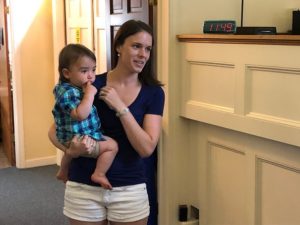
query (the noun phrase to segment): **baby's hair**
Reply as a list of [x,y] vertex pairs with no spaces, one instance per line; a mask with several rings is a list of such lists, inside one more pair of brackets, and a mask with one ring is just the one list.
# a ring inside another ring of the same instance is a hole
[[59,63],[58,67],[59,75],[59,81],[64,82],[68,82],[68,80],[64,77],[63,73],[63,69],[70,69],[70,66],[77,62],[77,60],[84,56],[86,56],[90,58],[96,62],[96,57],[94,53],[88,48],[81,44],[68,44],[62,49],[59,55]]

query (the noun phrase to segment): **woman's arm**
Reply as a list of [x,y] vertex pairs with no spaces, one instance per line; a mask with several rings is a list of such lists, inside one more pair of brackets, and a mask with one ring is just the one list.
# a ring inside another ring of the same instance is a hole
[[159,115],[147,114],[144,119],[142,128],[138,123],[130,112],[123,109],[127,109],[126,105],[120,98],[118,94],[113,87],[107,87],[102,88],[100,92],[100,98],[107,103],[109,107],[113,109],[117,112],[119,112],[119,117],[128,138],[131,144],[141,157],[148,157],[153,153],[158,142],[161,130],[162,117]]
[[60,143],[57,139],[56,135],[56,131],[55,124],[53,124],[50,128],[48,132],[48,136],[53,145],[64,152],[69,155],[73,158],[76,158],[82,155],[84,155],[91,154],[91,150],[93,150],[95,145],[96,145],[96,141],[86,135],[82,137],[76,136],[74,136],[70,143],[70,144],[69,148],[68,148]]
[[66,147],[59,142],[56,137],[56,131],[55,124],[52,124],[52,125],[49,130],[48,133],[48,137],[52,144],[57,148],[63,151],[64,152],[66,152],[67,148],[68,147]]
[[139,153],[141,157],[148,157],[152,154],[156,147],[160,136],[161,130],[162,117],[159,115],[154,115],[146,114],[144,120],[142,127],[137,123],[132,114],[129,112],[119,118],[123,126],[127,136],[131,144],[134,148]]

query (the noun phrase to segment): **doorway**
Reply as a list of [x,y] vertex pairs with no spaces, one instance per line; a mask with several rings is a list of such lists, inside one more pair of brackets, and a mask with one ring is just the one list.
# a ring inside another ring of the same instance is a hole
[[79,43],[84,45],[93,50],[97,58],[97,74],[103,73],[111,68],[112,61],[111,56],[111,49],[113,38],[121,24],[130,19],[137,19],[149,24],[152,26],[155,34],[156,26],[156,7],[152,1],[144,0],[71,0],[65,0],[64,2],[65,14],[65,23],[66,27],[65,31],[66,37],[66,43]]
[[7,166],[15,166],[15,158],[14,137],[13,114],[12,92],[11,81],[11,73],[9,59],[8,26],[7,26],[9,18],[8,16],[9,12],[9,7],[6,0],[0,0],[0,160],[0,167]]

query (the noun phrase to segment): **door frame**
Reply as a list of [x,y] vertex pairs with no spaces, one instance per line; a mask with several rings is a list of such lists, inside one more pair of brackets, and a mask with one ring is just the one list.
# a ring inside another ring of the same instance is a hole
[[[3,144],[7,144],[7,146],[3,146],[10,164],[15,167],[16,161],[15,147],[14,138],[14,123],[13,114],[14,116],[13,105],[12,84],[11,82],[12,76],[10,65],[11,60],[10,59],[9,48],[11,39],[9,39],[10,35],[9,33],[10,31],[9,23],[10,19],[9,4],[9,0],[2,0],[0,5],[1,9],[1,15],[3,15],[3,19],[2,30],[2,41],[4,41],[4,44],[0,46],[5,48],[1,49],[1,50],[5,56],[5,64],[6,71],[5,75],[2,74],[5,81],[5,85],[7,84],[5,91],[7,95],[7,101],[5,104],[4,113],[6,114],[4,122],[2,117],[1,127],[3,128],[3,124],[5,124],[6,130],[2,130]],[[1,113],[2,111],[2,107],[1,105]]]

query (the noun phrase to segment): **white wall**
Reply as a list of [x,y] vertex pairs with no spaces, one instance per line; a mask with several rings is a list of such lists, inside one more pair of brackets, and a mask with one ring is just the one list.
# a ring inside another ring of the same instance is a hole
[[54,101],[52,91],[54,84],[53,50],[52,27],[52,10],[51,0],[32,0],[28,1],[18,0],[10,0],[11,35],[12,57],[13,57],[12,64],[14,111],[15,134],[16,154],[16,164],[19,168],[51,164],[56,163],[56,153],[55,149],[50,143],[48,139],[47,133],[50,126],[53,122],[51,111]]
[[[221,0],[204,1],[192,0],[187,1],[175,0],[161,0],[158,7],[158,40],[159,44],[158,51],[158,62],[159,74],[166,85],[167,101],[164,119],[164,125],[162,145],[160,155],[160,224],[166,224],[171,225],[178,224],[178,204],[194,204],[200,208],[201,224],[206,224],[209,220],[209,215],[214,216],[208,212],[207,187],[207,158],[208,141],[212,140],[222,144],[224,149],[228,145],[234,149],[248,149],[250,155],[257,151],[268,152],[269,155],[284,161],[286,157],[293,161],[293,165],[297,164],[292,155],[299,157],[299,148],[266,139],[257,138],[254,136],[183,118],[180,114],[181,83],[188,78],[188,74],[182,73],[182,56],[180,52],[180,44],[176,38],[176,34],[189,34],[202,33],[203,21],[209,19],[235,19],[239,26],[240,18],[240,0],[227,1]],[[274,0],[266,3],[259,0],[248,2],[245,8],[244,26],[276,26],[278,32],[285,32],[291,29],[292,9],[299,7],[299,2],[295,0],[291,1]],[[254,225],[253,216],[254,212],[253,208],[246,211],[244,216],[250,224]],[[286,150],[291,152],[290,156],[282,156]],[[263,7],[267,9],[267,13],[259,9]],[[226,224],[232,224],[225,219]]]
[[284,0],[286,1],[278,0],[265,0],[262,2],[258,0],[253,1],[244,1],[244,26],[274,26],[277,28],[277,32],[286,33],[292,29],[292,11],[300,9],[300,2],[296,0]]
[[[230,19],[235,20],[238,26],[240,26],[241,18],[241,0],[221,0],[201,1],[189,0],[187,1],[177,1],[171,2],[172,11],[170,11],[172,23],[174,23],[174,27],[178,32],[176,33],[202,33],[204,20],[220,20],[224,19],[226,20]],[[292,11],[300,8],[300,4],[298,0],[265,0],[267,1],[253,0],[250,1],[244,0],[244,13],[243,26],[276,26],[278,32],[285,33],[292,29]]]

